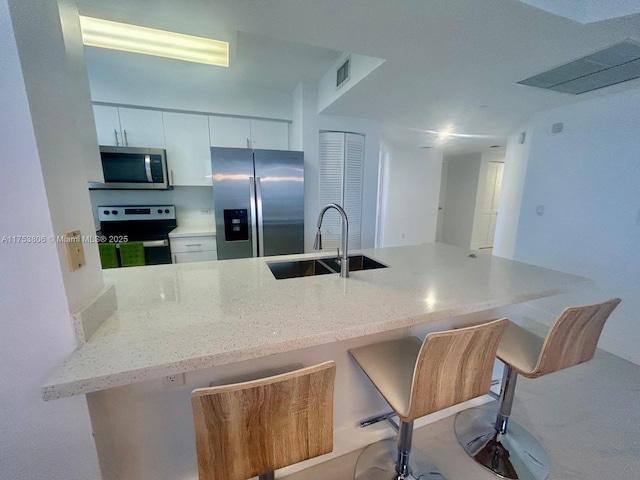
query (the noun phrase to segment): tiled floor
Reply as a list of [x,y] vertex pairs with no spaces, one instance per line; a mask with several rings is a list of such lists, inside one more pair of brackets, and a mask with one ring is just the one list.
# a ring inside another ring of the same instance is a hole
[[[634,480],[640,478],[640,367],[610,354],[598,350],[595,358],[590,362],[534,380],[519,377],[512,418],[523,425],[540,440],[547,450],[552,462],[549,480]],[[414,446],[427,454],[448,480],[496,480],[497,477],[486,471],[467,456],[458,443],[453,428],[454,416],[415,430],[414,435]],[[286,480],[351,480],[359,451],[347,455],[286,477]]]

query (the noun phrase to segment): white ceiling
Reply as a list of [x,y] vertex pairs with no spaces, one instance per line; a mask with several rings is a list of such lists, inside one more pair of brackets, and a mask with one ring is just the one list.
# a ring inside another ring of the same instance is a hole
[[391,141],[413,146],[435,145],[435,135],[428,133],[453,125],[456,132],[467,136],[453,138],[441,147],[452,153],[485,150],[491,145],[504,144],[505,138],[536,112],[578,101],[640,86],[637,80],[577,96],[517,85],[518,81],[630,37],[640,39],[640,14],[584,25],[513,0],[189,0],[177,2],[173,0],[79,0],[81,14],[214,38],[238,38],[233,67],[227,70],[196,65],[177,72],[173,61],[87,48],[87,63],[92,74],[126,68],[155,67],[177,85],[199,78],[212,84],[243,83],[291,91],[300,80],[315,81],[325,72],[341,52],[351,52],[386,59],[385,63],[335,102],[324,113],[376,119],[383,123],[385,136]]

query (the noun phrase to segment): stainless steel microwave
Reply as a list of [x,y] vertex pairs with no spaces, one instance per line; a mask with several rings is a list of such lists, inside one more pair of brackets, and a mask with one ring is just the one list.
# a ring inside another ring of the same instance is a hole
[[89,189],[148,189],[165,190],[170,188],[168,180],[166,157],[165,150],[161,149],[123,147],[101,146],[100,153],[105,183],[89,182]]

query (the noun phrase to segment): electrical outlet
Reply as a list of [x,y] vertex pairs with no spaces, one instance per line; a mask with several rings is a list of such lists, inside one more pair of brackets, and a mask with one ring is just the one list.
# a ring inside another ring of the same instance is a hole
[[536,214],[539,216],[544,216],[545,210],[545,209],[544,205],[538,205],[536,209]]
[[164,385],[165,388],[169,388],[175,386],[181,386],[185,385],[185,376],[184,372],[179,374],[171,375],[164,377],[163,381]]
[[200,209],[200,214],[203,215],[210,215],[211,213],[211,209],[209,208],[202,208],[204,209]]

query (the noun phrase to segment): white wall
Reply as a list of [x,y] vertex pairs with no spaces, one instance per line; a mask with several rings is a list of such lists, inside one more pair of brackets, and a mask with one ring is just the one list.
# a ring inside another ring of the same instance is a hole
[[[501,218],[501,232],[514,236],[509,230],[518,229],[512,258],[522,261],[584,276],[593,280],[593,287],[566,297],[554,298],[534,303],[543,320],[551,321],[568,303],[595,302],[619,295],[623,301],[605,327],[600,346],[640,365],[640,352],[637,347],[637,340],[640,336],[640,298],[638,294],[640,283],[640,156],[640,136],[637,129],[640,124],[640,89],[631,92],[607,96],[538,114],[524,127],[531,143],[528,157],[523,154],[525,149],[517,143],[516,135],[511,139],[507,155],[504,185],[517,184],[523,167],[513,163],[527,164],[518,223],[508,224],[505,218]],[[518,202],[518,192],[510,191],[509,198],[504,190],[501,205]],[[564,131],[559,134],[551,134],[551,124],[564,122]],[[498,254],[509,257],[510,245],[503,245]],[[537,206],[544,206],[544,216],[536,214]]]
[[471,248],[471,244],[476,206],[476,200],[482,160],[482,153],[446,157],[448,164],[446,193],[442,225],[442,242],[462,247],[467,249]]
[[99,71],[88,71],[93,101],[191,111],[290,120],[292,112],[292,98],[290,92],[279,90],[256,87],[242,86],[217,91],[211,84],[204,82],[190,84],[187,77],[183,85],[176,85],[153,76],[128,75],[120,69],[104,69]]
[[506,150],[504,171],[495,236],[493,251],[494,255],[510,259],[514,258],[522,198],[531,144],[534,140],[533,129],[524,126],[509,136]]
[[384,229],[384,247],[419,244],[435,241],[443,155],[441,150],[433,149],[407,148],[387,143],[389,152],[386,215]]
[[[384,59],[350,53],[345,53],[335,62],[321,78],[318,85],[318,102],[317,111],[322,112],[329,106],[377,68],[384,63]],[[336,81],[337,69],[344,64],[348,57],[350,60],[350,72],[349,79],[338,88],[336,88]]]
[[[80,111],[74,106],[75,102],[89,102],[88,89],[78,87],[82,79],[74,76],[75,70],[68,67],[76,59],[69,60],[63,39],[57,2],[42,7],[43,13],[33,14],[31,1],[19,2],[10,2],[13,11],[12,16],[26,91],[28,96],[32,124],[35,135],[49,203],[49,210],[56,236],[68,231],[79,229],[85,234],[94,234],[93,222],[89,208],[90,202],[84,172],[84,151],[81,146],[89,131],[78,127],[83,122],[91,121],[91,118],[79,118]],[[57,248],[69,305],[73,312],[101,290],[103,285],[97,245],[89,243],[84,245],[87,266],[74,272],[68,271],[64,244],[58,243]],[[75,15],[71,1],[65,11],[65,15]],[[69,36],[69,42],[74,41],[74,36]]]
[[[2,332],[0,336],[0,477],[4,480],[42,479],[92,480],[100,478],[86,401],[82,396],[46,403],[42,400],[40,388],[50,372],[75,348],[75,339],[70,318],[69,305],[86,300],[85,293],[102,286],[99,264],[89,252],[89,265],[74,274],[61,271],[61,263],[66,264],[55,244],[48,241],[44,243],[0,243],[0,328]],[[22,235],[47,237],[61,233],[65,228],[91,224],[88,196],[83,182],[82,158],[75,146],[63,140],[78,135],[65,81],[71,83],[65,60],[57,3],[34,0],[0,0],[0,176],[4,184],[0,194],[0,236]],[[61,175],[51,174],[53,164],[60,159],[70,160],[70,167]],[[65,188],[72,201],[66,203]],[[50,212],[54,210],[62,210],[54,217]],[[32,15],[37,6],[38,15]]]
[[75,112],[77,130],[79,134],[76,140],[82,153],[86,177],[96,182],[104,182],[104,176],[101,167],[99,150],[96,140],[96,131],[91,103],[77,100],[82,99],[90,99],[91,97],[84,55],[84,49],[76,2],[75,0],[58,0],[60,7],[63,34],[68,63],[71,74],[69,80],[73,83],[72,90],[76,99],[71,105]]

